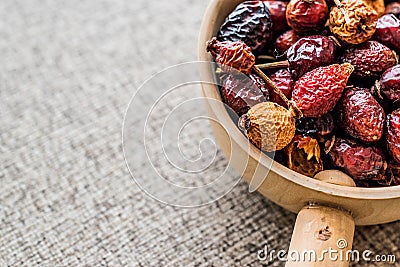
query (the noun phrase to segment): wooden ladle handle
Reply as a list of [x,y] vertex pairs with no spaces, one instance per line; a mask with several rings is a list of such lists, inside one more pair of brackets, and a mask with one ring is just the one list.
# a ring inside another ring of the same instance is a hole
[[[293,233],[285,267],[348,267],[352,256],[352,245],[354,234],[355,225],[354,220],[349,211],[337,207],[333,207],[315,204],[310,204],[302,209],[298,214]],[[314,178],[329,183],[345,186],[355,186],[354,182],[348,175],[336,170],[329,170],[318,173]]]
[[286,267],[338,267],[347,267],[352,256],[351,252],[355,225],[352,216],[346,211],[335,208],[317,205],[311,205],[304,207],[299,213],[295,225],[287,258]]

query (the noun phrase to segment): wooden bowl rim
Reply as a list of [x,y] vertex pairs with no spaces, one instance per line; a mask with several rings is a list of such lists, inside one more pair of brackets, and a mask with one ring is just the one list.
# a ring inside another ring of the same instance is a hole
[[[396,198],[400,198],[400,186],[394,186],[374,188],[356,187],[350,187],[331,184],[314,179],[298,173],[274,161],[251,144],[249,142],[234,123],[221,103],[216,109],[216,105],[209,105],[215,115],[217,120],[229,128],[229,134],[236,143],[245,151],[249,151],[249,156],[255,159],[260,159],[257,161],[265,167],[270,166],[270,170],[292,182],[311,189],[331,195],[348,198],[363,199],[368,200],[373,199],[380,200]],[[228,0],[211,0],[206,11],[201,24],[198,45],[198,60],[202,62],[208,62],[212,61],[211,56],[205,51],[205,44],[213,35],[216,18],[216,15],[221,7],[223,2]],[[202,84],[203,90],[203,94],[208,97],[221,101],[219,93],[215,85],[207,84]],[[213,76],[211,69],[202,69],[199,74],[207,80],[211,80]],[[209,94],[213,89],[216,94]]]

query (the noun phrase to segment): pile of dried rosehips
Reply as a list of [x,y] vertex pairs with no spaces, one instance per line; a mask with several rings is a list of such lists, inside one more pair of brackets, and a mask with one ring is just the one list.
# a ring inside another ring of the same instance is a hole
[[[221,26],[218,35],[207,43],[207,49],[220,66],[217,72],[222,84],[220,90],[223,101],[240,116],[239,126],[254,145],[266,152],[276,151],[277,160],[291,169],[311,177],[325,169],[339,169],[352,177],[358,186],[366,187],[400,185],[400,65],[396,54],[400,54],[400,3],[386,0],[293,0],[289,2],[274,0],[260,1],[246,1],[238,5]],[[232,68],[248,76],[244,79],[231,74]]]

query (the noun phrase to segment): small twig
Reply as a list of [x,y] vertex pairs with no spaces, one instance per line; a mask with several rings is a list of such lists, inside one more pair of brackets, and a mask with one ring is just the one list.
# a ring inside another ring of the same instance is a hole
[[272,56],[266,55],[261,55],[257,57],[258,59],[267,60],[276,60],[276,58]]
[[255,65],[257,67],[261,69],[266,69],[281,68],[285,68],[289,67],[289,63],[286,59],[285,61],[281,61],[268,63]]

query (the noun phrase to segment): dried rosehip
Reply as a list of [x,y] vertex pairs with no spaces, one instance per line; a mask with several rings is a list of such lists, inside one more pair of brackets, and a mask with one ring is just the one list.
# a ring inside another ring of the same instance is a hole
[[385,13],[385,5],[384,0],[363,0],[364,4],[365,3],[376,11],[379,17]]
[[[288,69],[281,69],[271,75],[270,78],[282,93],[289,99],[291,98],[291,97],[295,82],[293,77],[291,73]],[[286,107],[286,104],[280,97],[272,88],[268,87],[269,88],[270,96],[270,100],[273,102],[277,103],[282,106]]]
[[272,23],[272,30],[274,34],[284,31],[289,28],[287,24],[286,17],[286,12],[287,2],[280,1],[274,0],[266,0],[268,1],[263,1],[265,5],[269,10],[271,15]]
[[272,38],[272,21],[270,12],[262,1],[245,1],[237,6],[233,12],[226,18],[219,31],[218,40],[223,41],[242,41],[248,45],[252,50],[255,53],[261,52],[265,46]]
[[314,175],[323,170],[323,163],[321,159],[320,152],[320,148],[317,140],[307,136],[296,135],[291,143],[285,148],[285,152],[287,155],[288,162],[287,164],[290,169],[309,177],[314,177]]
[[344,9],[340,9],[337,7],[333,7],[330,13],[329,23],[331,32],[339,39],[349,44],[359,44],[371,38],[375,31],[378,18],[378,14],[374,9],[370,7],[360,0],[343,0],[341,3]]
[[358,88],[354,88],[345,91],[338,105],[339,124],[344,131],[351,136],[365,142],[374,142],[379,140],[383,133],[385,114],[383,109],[371,94],[368,89]]
[[267,101],[270,99],[270,96],[268,87],[264,80],[262,78],[255,74],[251,73],[249,76],[250,78],[256,86],[260,89]]
[[275,49],[276,49],[278,53],[282,54],[286,52],[292,45],[298,41],[301,37],[294,32],[293,30],[289,30],[278,37],[275,43]]
[[207,51],[211,53],[217,63],[221,65],[221,67],[224,71],[229,72],[230,68],[234,68],[241,72],[248,75],[251,71],[251,69],[255,63],[255,57],[252,53],[251,49],[244,43],[240,41],[234,42],[229,41],[219,42],[214,36],[207,44]]
[[380,184],[388,186],[393,186],[400,185],[400,165],[394,163],[392,164],[388,164],[387,170],[386,172],[386,176],[384,181],[380,182]]
[[385,172],[387,166],[381,149],[377,147],[363,145],[352,140],[348,139],[337,138],[335,141],[328,154],[332,162],[335,167],[341,169],[348,174],[355,180],[374,179],[378,180],[382,178]]
[[221,89],[221,94],[224,102],[231,108],[240,116],[245,113],[253,106],[256,104],[267,101],[261,90],[260,90],[252,80],[243,76],[229,74],[223,77],[223,85]]
[[392,14],[382,16],[378,21],[375,35],[376,39],[382,43],[390,48],[400,51],[400,20],[397,18]]
[[326,22],[328,15],[328,7],[325,0],[291,0],[287,6],[286,13],[286,17],[288,25],[296,32],[300,34],[305,34],[315,32],[317,32],[323,28]]
[[400,18],[400,2],[395,2],[391,3],[386,6],[385,13],[387,14],[391,14],[395,15],[399,20]]
[[395,65],[384,72],[379,81],[378,85],[381,93],[394,103],[399,103],[400,101],[400,65]]
[[396,63],[396,57],[390,49],[384,45],[376,41],[368,41],[355,47],[350,48],[346,50],[343,54],[341,58],[341,62],[345,62],[349,63],[353,65],[355,69],[354,74],[361,77],[371,77],[376,78],[380,76],[385,70],[395,65]]
[[286,109],[273,102],[264,102],[254,106],[245,114],[239,119],[239,128],[244,131],[251,142],[260,149],[267,152],[271,152],[282,149],[290,143],[294,136],[295,132],[295,120],[290,112]]
[[308,118],[304,117],[297,120],[296,123],[296,133],[313,137],[319,142],[325,142],[330,135],[333,131],[335,127],[334,122],[332,115],[328,113],[319,118]]
[[335,61],[337,47],[336,43],[330,38],[325,36],[319,35],[314,35],[301,38],[287,50],[287,59],[289,63],[291,71],[293,70],[294,75],[298,77],[311,70],[321,66],[326,66],[331,64]]
[[292,98],[305,117],[315,117],[317,118],[333,110],[333,109],[340,98],[344,89],[345,88],[349,77],[354,69],[351,64],[346,63],[341,65],[337,64],[317,68],[305,74],[295,83],[295,87],[292,94]]
[[398,163],[400,163],[400,109],[397,109],[387,116],[387,127],[386,142],[388,149],[389,152],[394,160]]

